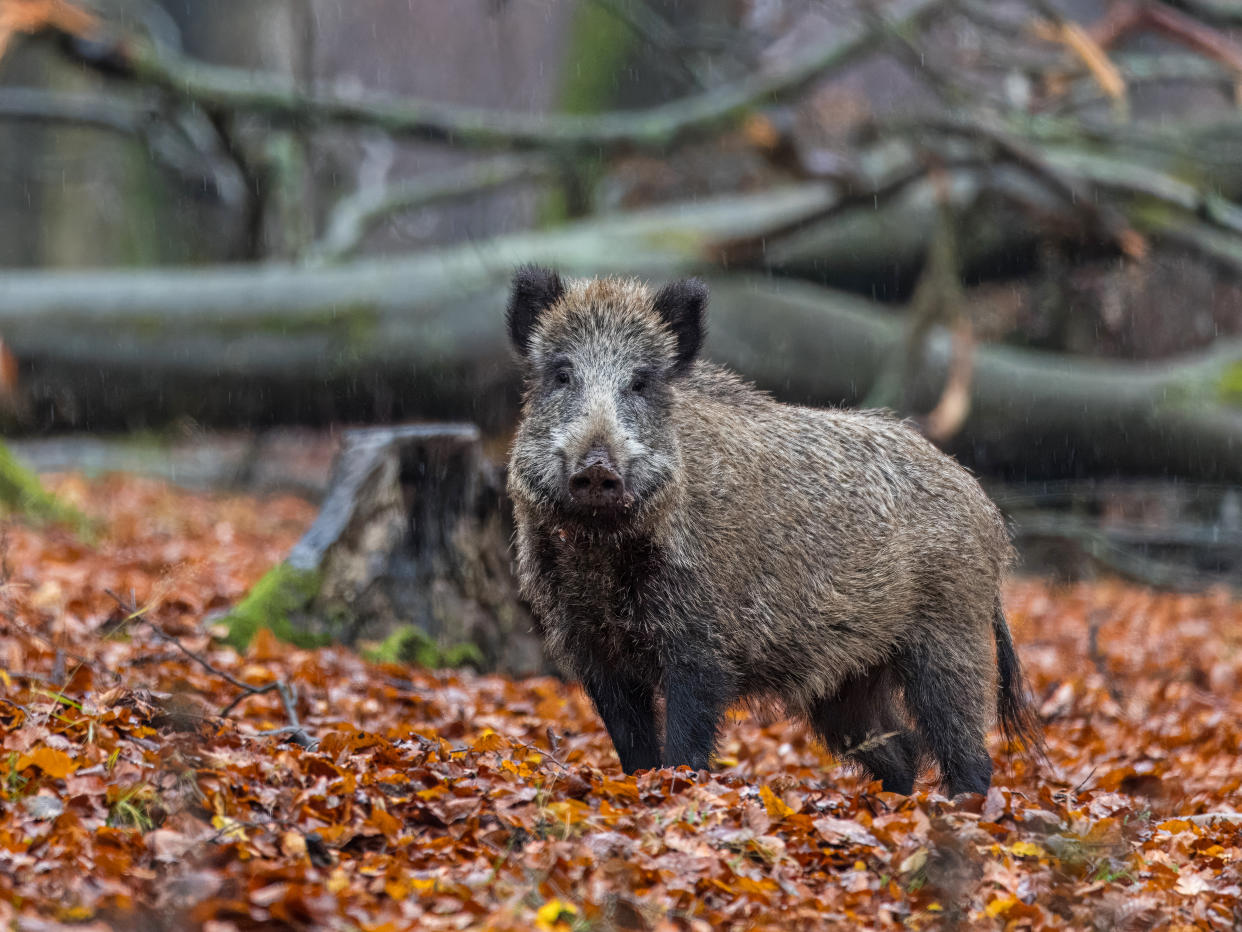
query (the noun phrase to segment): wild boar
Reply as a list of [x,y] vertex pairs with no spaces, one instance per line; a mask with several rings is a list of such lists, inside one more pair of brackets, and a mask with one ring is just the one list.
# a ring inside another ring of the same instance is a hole
[[[921,765],[934,760],[948,793],[987,792],[993,769],[984,738],[996,711],[1007,734],[1039,741],[1001,601],[999,587],[1012,551],[1003,518],[972,476],[907,425],[883,413],[801,407],[779,403],[723,368],[700,359],[708,291],[698,279],[680,280],[655,291],[632,279],[564,280],[555,272],[527,266],[515,272],[507,313],[508,332],[526,376],[522,417],[512,448],[507,482],[515,510],[518,577],[554,660],[571,676],[580,679],[604,722],[625,772],[660,766],[709,767],[725,709],[739,700],[772,701],[808,722],[831,751],[860,765],[890,791],[909,794]],[[660,696],[665,706],[662,730],[656,718]]]

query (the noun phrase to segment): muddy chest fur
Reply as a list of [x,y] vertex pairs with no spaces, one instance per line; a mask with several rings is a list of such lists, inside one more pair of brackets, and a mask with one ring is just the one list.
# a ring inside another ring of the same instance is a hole
[[[971,475],[906,425],[883,414],[782,405],[722,368],[699,358],[708,290],[699,280],[677,281],[656,292],[631,279],[564,280],[553,271],[525,267],[516,273],[507,314],[510,337],[526,373],[523,416],[511,453],[508,486],[515,505],[518,576],[554,659],[589,692],[627,772],[660,765],[708,768],[724,711],[740,699],[774,700],[812,727],[830,750],[861,765],[892,791],[908,793],[921,766],[935,762],[948,793],[986,792],[993,768],[983,740],[997,712],[1007,731],[1035,741],[1034,723],[1000,601],[1000,583],[1012,551],[1002,517]],[[664,697],[664,722],[657,722],[658,695]]]

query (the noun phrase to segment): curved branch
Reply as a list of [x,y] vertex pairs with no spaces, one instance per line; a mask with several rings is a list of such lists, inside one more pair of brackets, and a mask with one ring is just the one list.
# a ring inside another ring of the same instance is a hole
[[[826,72],[841,67],[877,47],[883,38],[872,29],[850,29],[769,71],[663,105],[640,110],[593,115],[535,114],[456,106],[411,98],[399,99],[375,96],[350,96],[329,91],[307,91],[281,77],[197,62],[132,35],[89,43],[67,36],[67,46],[78,60],[102,71],[153,85],[205,108],[250,113],[290,122],[372,126],[399,136],[449,143],[469,148],[553,149],[614,148],[665,148],[685,138],[731,124],[754,107],[793,96]],[[912,28],[941,9],[943,0],[903,0],[888,14],[889,25],[896,30]]]
[[369,231],[385,218],[394,214],[473,194],[519,181],[546,178],[553,172],[553,165],[542,158],[502,156],[493,159],[399,181],[389,186],[364,189],[341,201],[332,212],[325,235],[308,251],[307,260],[313,264],[340,260],[355,251]]

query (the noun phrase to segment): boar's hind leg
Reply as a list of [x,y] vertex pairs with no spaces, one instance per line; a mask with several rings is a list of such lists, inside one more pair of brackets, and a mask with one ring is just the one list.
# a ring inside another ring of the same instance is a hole
[[906,702],[924,741],[940,768],[942,780],[950,796],[966,793],[987,793],[991,781],[992,763],[984,742],[989,720],[993,683],[990,670],[967,650],[955,651],[944,643],[930,647],[915,647],[908,651],[901,664]]
[[909,795],[912,791],[920,761],[920,750],[917,738],[910,732],[898,713],[895,677],[886,665],[849,677],[832,697],[823,697],[812,703],[808,711],[809,721],[831,752],[860,764],[872,777],[880,780],[885,791]]
[[584,678],[584,685],[606,727],[625,773],[659,767],[659,747],[655,722],[654,691],[651,685],[635,678],[628,678],[614,671],[606,672],[598,671]]

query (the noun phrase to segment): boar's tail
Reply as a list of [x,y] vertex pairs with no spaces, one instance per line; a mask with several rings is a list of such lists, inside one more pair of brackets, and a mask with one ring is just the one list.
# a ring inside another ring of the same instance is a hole
[[1010,743],[1018,742],[1041,758],[1045,756],[1045,745],[1039,720],[1031,700],[1019,660],[1015,651],[1009,628],[999,599],[994,609],[993,630],[996,647],[998,674],[997,708],[1003,732]]

